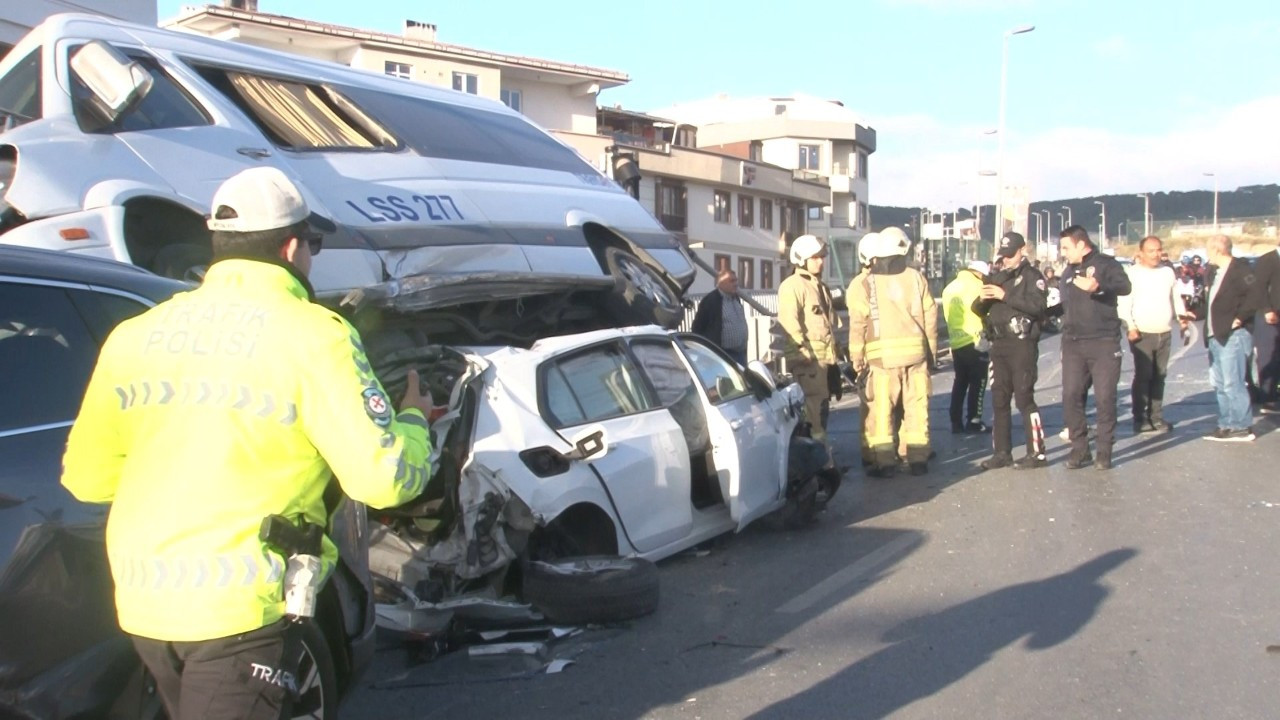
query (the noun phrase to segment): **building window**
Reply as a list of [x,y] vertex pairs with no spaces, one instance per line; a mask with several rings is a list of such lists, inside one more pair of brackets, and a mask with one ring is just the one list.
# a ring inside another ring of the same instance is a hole
[[754,274],[755,262],[754,258],[746,257],[739,257],[738,282],[740,288],[745,289],[754,289]]
[[720,272],[731,270],[731,257],[726,254],[715,254],[713,263],[718,277]]
[[522,91],[518,90],[501,89],[500,94],[501,102],[516,112],[523,112],[522,95]]
[[738,204],[738,219],[740,227],[749,228],[754,227],[754,220],[755,198],[749,195],[740,194]]
[[774,225],[773,217],[774,217],[773,201],[769,199],[761,199],[760,204],[760,223],[759,225],[762,230],[772,230]]
[[805,170],[818,171],[820,168],[820,145],[799,145],[799,169]]
[[478,94],[478,75],[456,72],[452,72],[452,88],[456,91],[465,92],[469,94]]
[[384,73],[390,76],[405,79],[411,79],[412,72],[412,68],[411,64],[389,61],[384,62]]
[[749,147],[749,160],[757,162],[763,162],[763,145],[762,141],[755,140],[757,141],[751,141]]
[[823,206],[810,206],[808,209],[808,220],[820,220],[824,218],[824,210]]
[[784,202],[780,209],[781,232],[793,239],[805,233],[806,223],[806,214],[803,204]]
[[770,290],[774,288],[774,262],[769,260],[762,260],[760,268],[761,270],[761,279],[760,288],[766,290]]
[[729,223],[731,220],[731,212],[730,207],[731,197],[729,192],[716,190],[714,193],[714,221],[722,223]]
[[687,189],[682,183],[660,178],[656,183],[656,214],[660,222],[667,230],[675,232],[684,232],[687,227]]
[[859,151],[857,153],[857,177],[865,180],[868,176],[868,156],[865,152]]
[[865,202],[858,202],[858,213],[859,227],[869,225],[870,220],[867,206]]

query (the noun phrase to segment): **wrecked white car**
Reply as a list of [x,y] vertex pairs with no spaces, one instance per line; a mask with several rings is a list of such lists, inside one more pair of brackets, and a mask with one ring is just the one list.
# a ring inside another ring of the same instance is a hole
[[[464,286],[498,299],[571,288],[577,313],[604,306],[612,324],[660,323],[672,328],[684,315],[679,299],[694,277],[688,252],[648,211],[571,149],[521,115],[496,101],[266,49],[95,16],[54,15],[22,39],[0,63],[0,242],[108,257],[173,277],[199,276],[210,259],[210,237],[204,221],[214,191],[223,180],[248,167],[276,166],[299,186],[312,210],[337,225],[314,262],[310,278],[319,296],[335,300],[356,289],[428,274],[440,285]],[[512,328],[513,314],[490,317],[493,329]]]
[[744,371],[702,338],[653,326],[606,330],[540,339],[527,348],[426,345],[420,324],[399,325],[383,317],[381,327],[365,336],[370,358],[392,396],[402,391],[406,371],[417,368],[439,398],[449,397],[448,413],[436,422],[438,471],[419,500],[391,511],[375,511],[371,570],[401,583],[420,599],[437,602],[481,589],[497,597],[516,593],[553,621],[569,623],[615,620],[651,612],[657,604],[657,577],[646,560],[658,560],[780,510],[788,524],[805,523],[838,486],[838,474],[823,469],[827,451],[802,433],[803,393],[796,384],[778,388],[763,364]]

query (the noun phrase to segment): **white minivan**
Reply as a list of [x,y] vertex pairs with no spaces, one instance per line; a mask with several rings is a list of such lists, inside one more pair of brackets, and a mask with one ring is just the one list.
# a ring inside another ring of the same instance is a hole
[[485,299],[491,304],[459,319],[461,323],[481,323],[505,343],[548,321],[562,330],[650,322],[671,326],[682,317],[681,296],[695,275],[687,249],[635,200],[565,145],[521,115],[492,100],[274,51],[88,15],[64,14],[47,19],[14,47],[0,65],[0,242],[116,258],[177,278],[199,272],[209,261],[209,236],[204,224],[213,192],[224,179],[248,166],[276,165],[299,185],[313,210],[336,224],[314,264],[312,278],[319,296],[359,303],[367,298],[414,311]]

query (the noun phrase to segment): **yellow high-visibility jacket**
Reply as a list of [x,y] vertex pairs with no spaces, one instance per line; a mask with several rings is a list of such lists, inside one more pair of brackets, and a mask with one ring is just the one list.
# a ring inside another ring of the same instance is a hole
[[944,288],[942,295],[943,308],[952,350],[974,345],[983,330],[983,320],[973,309],[973,304],[978,298],[985,281],[982,276],[971,270],[966,269],[960,272],[953,281]]
[[785,334],[784,356],[789,363],[817,362],[824,365],[834,365],[837,359],[836,342],[834,334],[838,327],[838,322],[830,292],[820,279],[802,270],[797,270],[780,284],[778,292],[778,321]]
[[906,267],[893,274],[876,273],[873,265],[873,271],[858,275],[851,283],[846,297],[850,320],[849,352],[851,363],[856,367],[868,365],[884,368],[908,367],[937,357],[937,308],[925,278],[917,269]]
[[[418,409],[396,413],[374,375],[355,329],[339,316],[309,300],[309,288],[283,265],[231,258],[213,264],[201,288],[184,293],[117,327],[106,341],[68,441],[61,482],[81,501],[111,503],[105,541],[114,579],[119,626],[130,634],[166,641],[199,641],[243,633],[274,622],[283,616],[282,577],[286,559],[266,549],[258,536],[263,518],[274,513],[328,527],[323,495],[333,473],[351,498],[378,507],[397,505],[419,496],[430,473],[427,422]],[[336,546],[326,536],[322,550],[326,574],[338,559]]]

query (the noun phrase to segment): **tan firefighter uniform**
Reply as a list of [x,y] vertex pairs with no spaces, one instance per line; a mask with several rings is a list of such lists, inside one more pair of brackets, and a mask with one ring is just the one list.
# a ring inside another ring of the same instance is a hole
[[838,361],[834,334],[838,325],[830,292],[820,279],[801,269],[793,273],[779,285],[779,301],[778,320],[784,332],[784,356],[788,367],[805,393],[806,415],[811,425],[813,438],[826,443],[827,437],[824,410],[830,395],[828,376],[829,370]]
[[923,275],[899,258],[873,260],[872,271],[858,276],[850,285],[847,297],[850,320],[849,358],[855,367],[868,369],[865,390],[866,412],[865,443],[870,447],[877,467],[890,468],[896,465],[893,412],[896,405],[901,404],[903,415],[899,434],[910,464],[926,463],[929,455],[928,404],[931,391],[930,367],[937,353],[937,319],[936,304]]

